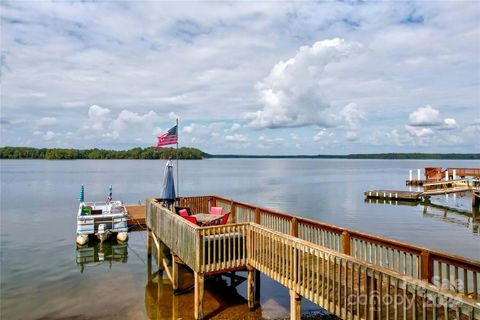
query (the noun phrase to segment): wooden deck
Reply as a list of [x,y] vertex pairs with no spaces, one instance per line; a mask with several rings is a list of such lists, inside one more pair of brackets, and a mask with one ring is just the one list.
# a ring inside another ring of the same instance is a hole
[[181,198],[181,205],[189,206],[194,213],[205,212],[212,206],[222,206],[226,212],[231,212],[229,224],[220,226],[198,227],[162,206],[156,199],[147,199],[146,212],[146,221],[148,228],[147,250],[151,255],[153,241],[159,252],[161,243],[168,247],[173,257],[172,271],[166,270],[174,288],[178,287],[178,263],[184,264],[193,270],[195,287],[194,318],[203,318],[203,284],[205,275],[222,273],[234,270],[248,270],[247,292],[248,305],[252,310],[255,306],[254,293],[255,289],[254,272],[258,270],[290,289],[291,319],[300,319],[300,303],[302,296],[344,319],[381,319],[388,318],[419,319],[480,319],[479,278],[480,262],[459,257],[405,243],[358,232],[216,196]]
[[146,225],[145,214],[145,205],[128,205],[124,207],[126,207],[128,214],[129,217],[128,224],[129,227],[140,226],[144,226]]

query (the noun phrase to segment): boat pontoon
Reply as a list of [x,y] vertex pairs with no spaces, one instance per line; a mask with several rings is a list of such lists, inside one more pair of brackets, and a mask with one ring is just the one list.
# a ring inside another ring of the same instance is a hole
[[108,238],[112,234],[116,234],[117,240],[123,242],[128,240],[128,213],[121,201],[110,201],[106,202],[80,202],[77,217],[77,237],[76,242],[80,245],[85,245],[89,239],[89,235],[96,235],[98,239],[102,242]]

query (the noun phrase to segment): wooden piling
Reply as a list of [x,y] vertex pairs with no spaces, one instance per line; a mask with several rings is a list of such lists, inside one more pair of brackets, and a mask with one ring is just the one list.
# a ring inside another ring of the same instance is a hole
[[149,228],[147,231],[147,276],[149,281],[151,281],[152,277],[152,232]]
[[172,254],[172,286],[174,290],[176,290],[178,289],[179,279],[179,265],[176,258],[174,254]]
[[198,273],[199,272],[194,272],[194,318],[197,319],[203,319],[203,304],[204,284],[204,277],[203,275]]
[[300,320],[301,318],[301,296],[298,294],[293,290],[289,290],[290,294],[290,320]]
[[248,272],[247,280],[248,284],[247,283],[248,297],[248,307],[250,311],[253,311],[255,307],[255,294],[254,296],[255,290],[255,269],[253,268],[248,268],[247,272]]

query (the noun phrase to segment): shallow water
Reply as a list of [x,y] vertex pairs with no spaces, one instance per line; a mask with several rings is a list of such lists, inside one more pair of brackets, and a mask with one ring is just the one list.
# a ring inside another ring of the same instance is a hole
[[[93,260],[86,255],[85,261],[94,261],[83,265],[79,263],[75,241],[75,221],[80,185],[86,185],[86,200],[102,200],[106,198],[109,184],[113,185],[114,198],[133,204],[160,193],[164,165],[165,161],[131,160],[79,160],[75,161],[1,160],[1,314],[4,319],[46,318],[152,318],[167,319],[178,315],[189,319],[193,305],[193,293],[173,297],[170,287],[148,279],[146,269],[146,232],[131,232],[127,248],[93,248]],[[363,191],[376,188],[404,189],[409,170],[428,166],[457,167],[480,167],[479,161],[346,160],[267,159],[211,159],[199,161],[180,161],[180,195],[216,194],[362,231],[441,250],[480,261],[480,240],[478,226],[465,212],[471,211],[471,197],[433,197],[432,202],[457,209],[452,211],[437,207],[394,205],[364,201]],[[209,316],[220,319],[235,318],[269,319],[282,317],[288,314],[289,300],[287,289],[262,276],[261,287],[261,307],[255,312],[249,313],[245,302],[246,286],[243,282],[226,296],[225,283],[209,283],[206,295],[206,309]],[[317,306],[304,301],[303,310],[318,310]],[[162,304],[156,304],[159,296]]]

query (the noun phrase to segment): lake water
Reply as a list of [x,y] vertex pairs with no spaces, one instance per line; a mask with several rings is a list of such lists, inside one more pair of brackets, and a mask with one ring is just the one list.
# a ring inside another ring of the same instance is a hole
[[[131,232],[127,248],[108,244],[102,248],[92,247],[84,253],[76,250],[75,239],[76,215],[80,185],[86,186],[86,200],[105,200],[109,185],[113,185],[113,197],[129,204],[144,203],[145,198],[159,195],[163,177],[164,161],[132,160],[79,160],[75,161],[1,160],[1,314],[3,319],[122,318],[171,318],[174,313],[186,319],[192,316],[193,294],[173,296],[168,285],[163,285],[160,305],[152,301],[151,292],[158,286],[147,279],[146,264],[146,232]],[[365,202],[363,192],[369,189],[378,188],[404,190],[409,170],[430,166],[451,167],[480,167],[480,161],[347,160],[266,159],[211,159],[198,161],[180,161],[180,195],[199,195],[216,194],[357,230],[416,244],[470,258],[480,260],[480,240],[478,225],[467,215],[460,213],[471,211],[471,197],[432,197],[434,203],[456,208],[454,212],[432,207],[379,204]],[[262,276],[260,308],[254,313],[249,313],[245,302],[246,284],[241,284],[226,297],[222,284],[207,284],[207,315],[218,318],[235,318],[268,319],[282,317],[288,312],[289,300],[287,289]],[[97,255],[93,262],[82,266],[76,259],[91,255]],[[315,305],[305,302],[302,310],[319,310]]]

